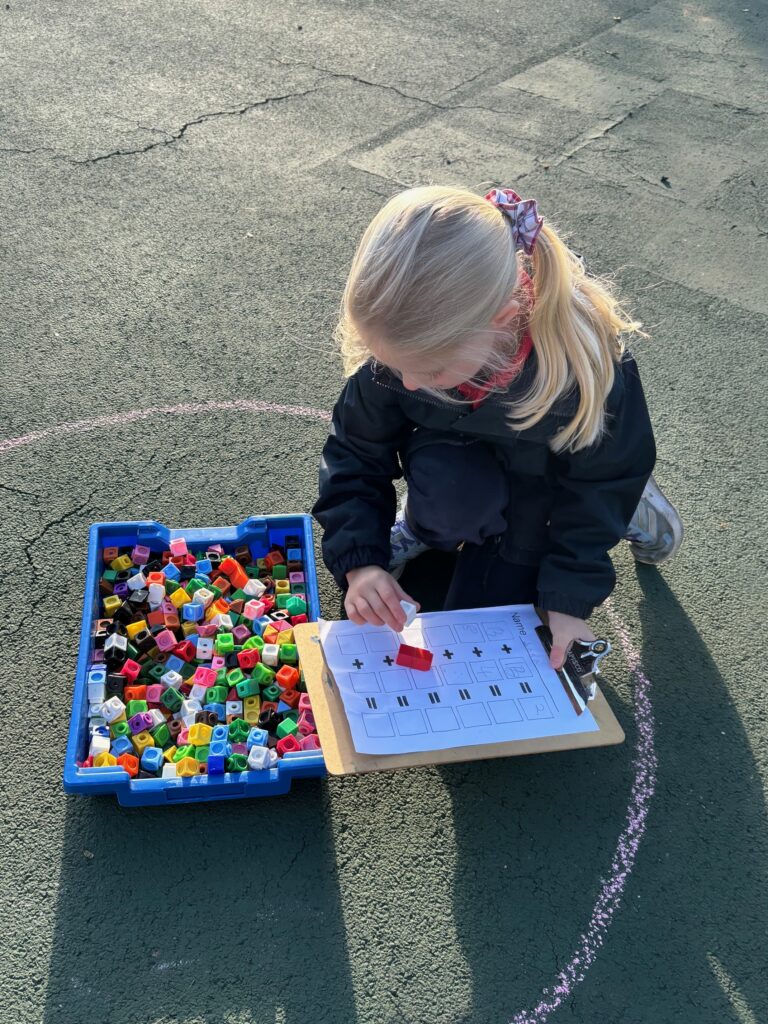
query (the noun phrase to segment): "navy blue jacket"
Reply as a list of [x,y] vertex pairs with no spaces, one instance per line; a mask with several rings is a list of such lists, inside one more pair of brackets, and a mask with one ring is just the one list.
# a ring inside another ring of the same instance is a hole
[[608,433],[601,442],[574,453],[553,454],[546,442],[573,417],[578,401],[578,389],[560,399],[537,425],[522,432],[511,427],[502,404],[519,398],[530,385],[536,368],[535,350],[505,394],[491,394],[478,408],[442,402],[423,392],[407,390],[393,374],[367,363],[348,379],[334,408],[330,433],[323,449],[319,473],[319,497],[311,512],[324,529],[322,552],[327,567],[342,589],[347,589],[346,571],[365,565],[388,566],[390,558],[389,534],[396,515],[396,494],[393,481],[403,476],[399,454],[408,435],[417,426],[466,435],[491,443],[508,474],[511,501],[506,515],[507,529],[499,549],[501,557],[512,563],[538,566],[538,607],[585,618],[612,592],[617,578],[608,551],[623,538],[656,461],[655,441],[637,366],[629,352],[616,367],[616,380],[606,403]]

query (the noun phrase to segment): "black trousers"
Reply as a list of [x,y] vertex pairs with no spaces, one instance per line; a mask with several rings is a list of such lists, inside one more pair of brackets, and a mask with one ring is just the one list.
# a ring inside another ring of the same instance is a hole
[[[414,534],[433,549],[448,554],[442,561],[442,576],[446,580],[442,610],[536,602],[538,566],[513,564],[501,558],[498,547],[507,526],[505,514],[510,498],[507,478],[490,445],[483,442],[446,433],[416,429],[401,454],[408,491],[405,516]],[[420,563],[429,556],[423,555],[406,569],[400,584],[420,601],[415,588]]]

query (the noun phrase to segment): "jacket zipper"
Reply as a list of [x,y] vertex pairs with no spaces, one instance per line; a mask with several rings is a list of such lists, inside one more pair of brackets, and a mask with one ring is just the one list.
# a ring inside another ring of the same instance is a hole
[[409,397],[435,406],[446,411],[447,404],[439,402],[435,400],[421,396],[418,392],[407,392],[401,391],[387,384],[385,384],[378,380],[374,382],[379,386],[380,386],[395,393],[404,397]]

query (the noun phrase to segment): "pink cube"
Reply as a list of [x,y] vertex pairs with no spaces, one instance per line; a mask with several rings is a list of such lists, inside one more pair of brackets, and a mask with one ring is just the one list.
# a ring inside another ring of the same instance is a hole
[[244,743],[236,743],[232,745],[232,749],[233,753],[238,753],[248,755],[249,751],[248,746]]
[[137,544],[132,551],[131,558],[134,564],[139,565],[145,564],[150,560],[151,554],[150,549],[145,546]]
[[183,537],[171,540],[169,546],[172,556],[182,556],[188,554],[188,549],[186,541]]
[[185,727],[179,733],[176,742],[177,747],[179,746],[186,745],[189,741],[189,729]]
[[199,684],[207,687],[212,687],[215,683],[217,675],[217,672],[211,668],[203,666],[199,666],[196,670],[192,679],[193,684]]
[[274,620],[274,625],[278,632],[286,631],[292,628],[290,622],[284,619]]
[[236,644],[241,645],[252,635],[250,629],[243,624],[238,624],[232,631],[233,636]]
[[161,697],[163,692],[163,688],[161,684],[157,683],[158,684],[151,684],[147,686],[146,694],[146,698],[148,705],[158,705],[159,707]]
[[299,701],[298,707],[300,714],[306,711],[311,711],[311,703],[310,698],[308,693],[301,693]]
[[158,633],[155,638],[157,646],[161,651],[165,652],[174,648],[178,642],[174,634],[170,630],[166,629]]
[[224,657],[220,656],[214,656],[211,661],[211,669],[218,671],[226,666],[226,661]]
[[178,610],[171,600],[169,598],[165,598],[162,602],[160,610],[162,610],[164,614],[178,614]]
[[141,671],[141,665],[131,659],[128,659],[119,670],[122,675],[131,682],[134,682],[138,677]]
[[210,622],[205,622],[196,624],[196,632],[199,637],[206,638],[215,636],[218,632],[219,628],[217,625]]
[[314,717],[311,711],[306,711],[299,715],[298,724],[298,730],[301,735],[305,736],[315,732],[316,728]]
[[257,619],[263,616],[266,611],[266,607],[262,602],[255,599],[251,599],[244,605],[243,612],[243,616],[248,619],[253,620]]
[[320,737],[315,734],[310,734],[301,738],[300,745],[302,750],[316,750],[321,749]]

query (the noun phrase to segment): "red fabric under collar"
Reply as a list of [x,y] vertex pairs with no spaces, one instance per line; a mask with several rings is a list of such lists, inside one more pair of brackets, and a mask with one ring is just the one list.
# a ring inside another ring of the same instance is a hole
[[[533,346],[532,338],[526,325],[517,351],[506,367],[501,371],[493,375],[481,386],[466,382],[459,385],[457,389],[461,395],[472,400],[473,409],[477,408],[487,397],[491,389],[501,387],[506,387],[520,372]],[[528,292],[531,306],[533,305],[533,283],[526,271],[521,269],[521,282]]]

